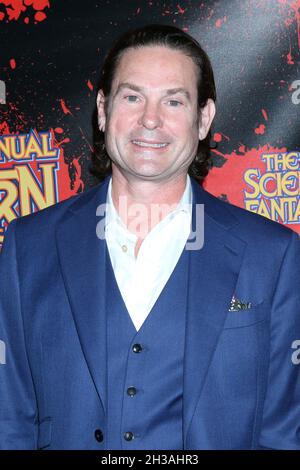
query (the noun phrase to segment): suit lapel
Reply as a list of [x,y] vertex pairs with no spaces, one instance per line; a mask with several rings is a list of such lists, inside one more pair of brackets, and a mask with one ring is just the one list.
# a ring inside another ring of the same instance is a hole
[[99,186],[86,193],[71,206],[65,218],[58,226],[56,235],[58,252],[62,274],[83,353],[96,388],[104,409],[106,409],[106,329],[105,300],[106,291],[105,284],[105,261],[106,247],[105,240],[97,238],[96,227],[100,220],[96,215],[96,210],[99,204],[105,204],[109,178]]
[[187,307],[187,317],[184,368],[183,401],[183,420],[184,442],[203,387],[208,369],[214,353],[236,285],[244,251],[246,244],[229,233],[228,229],[237,222],[225,205],[219,209],[219,205],[214,203],[213,199],[200,188],[197,183],[193,180],[193,229],[195,225],[195,203],[204,204],[204,245],[202,249],[189,252],[189,287]]

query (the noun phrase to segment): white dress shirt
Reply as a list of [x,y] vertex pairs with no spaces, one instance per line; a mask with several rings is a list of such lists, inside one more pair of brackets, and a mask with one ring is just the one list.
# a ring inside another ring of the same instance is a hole
[[178,261],[190,234],[192,214],[192,191],[190,179],[187,174],[186,188],[175,210],[170,212],[146,235],[139,249],[137,257],[135,257],[135,246],[138,238],[134,233],[129,231],[116,210],[112,200],[111,191],[112,179],[109,183],[107,197],[107,207],[105,225],[105,236],[111,262],[119,289],[133,323],[138,332],[151,310],[172,273]]

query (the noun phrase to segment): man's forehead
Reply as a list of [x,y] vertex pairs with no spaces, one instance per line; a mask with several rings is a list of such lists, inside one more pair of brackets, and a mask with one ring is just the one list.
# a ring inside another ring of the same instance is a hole
[[164,77],[169,70],[170,78],[178,79],[178,84],[173,84],[170,88],[182,88],[182,82],[189,71],[193,71],[196,77],[198,76],[198,70],[192,58],[180,50],[163,45],[146,45],[148,46],[134,47],[125,50],[119,58],[114,74],[113,81],[113,88],[116,89],[122,82],[134,84],[137,86],[142,86],[142,83],[138,83],[139,75],[145,76],[146,70],[143,68],[147,66],[148,72],[147,78],[156,77]]
[[163,54],[166,59],[173,59],[183,60],[193,62],[192,58],[182,50],[168,46],[169,45],[152,44],[154,45],[147,45],[135,47],[130,47],[124,50],[121,54],[119,58],[117,68],[124,64],[135,60],[135,56],[138,55],[146,61],[148,57],[150,61],[154,55]]

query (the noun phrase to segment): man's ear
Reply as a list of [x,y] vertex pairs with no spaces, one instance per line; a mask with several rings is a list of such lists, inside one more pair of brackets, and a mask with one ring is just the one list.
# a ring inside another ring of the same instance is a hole
[[209,98],[207,101],[206,105],[202,108],[200,112],[199,133],[199,140],[204,140],[208,133],[215,115],[216,111],[216,109],[215,104],[213,100]]
[[106,119],[105,106],[105,98],[104,94],[102,90],[99,90],[98,94],[97,95],[97,100],[98,120],[98,124],[100,131],[104,132],[105,130]]

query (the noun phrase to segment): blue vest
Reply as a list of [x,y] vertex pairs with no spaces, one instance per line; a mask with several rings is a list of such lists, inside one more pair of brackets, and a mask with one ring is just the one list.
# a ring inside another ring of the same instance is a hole
[[163,290],[141,328],[137,331],[131,319],[116,282],[108,251],[106,248],[106,280],[107,354],[107,370],[108,404],[107,413],[106,446],[108,450],[118,449],[122,450],[139,449],[183,449],[182,417],[183,371],[187,298],[189,251],[184,249],[175,268]]

